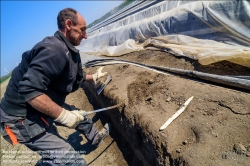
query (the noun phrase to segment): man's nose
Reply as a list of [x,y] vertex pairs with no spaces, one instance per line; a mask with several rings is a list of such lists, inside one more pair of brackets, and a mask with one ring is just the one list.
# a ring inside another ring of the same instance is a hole
[[86,39],[87,39],[87,33],[85,33],[87,32],[83,33],[82,37]]

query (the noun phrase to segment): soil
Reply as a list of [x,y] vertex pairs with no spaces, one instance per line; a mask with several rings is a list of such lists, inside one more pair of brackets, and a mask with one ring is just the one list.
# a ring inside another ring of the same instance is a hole
[[[183,165],[198,166],[202,165],[206,166],[215,165],[249,165],[250,161],[250,96],[249,91],[234,88],[190,78],[171,74],[163,74],[132,65],[124,64],[106,65],[103,71],[112,75],[112,80],[100,95],[97,95],[93,84],[89,82],[85,82],[79,90],[71,94],[67,97],[66,102],[84,110],[91,110],[110,106],[119,103],[124,103],[124,106],[111,110],[96,114],[92,116],[95,125],[99,130],[108,121],[112,122],[113,128],[111,135],[107,137],[99,148],[93,149],[82,135],[75,131],[64,127],[58,126],[59,132],[67,141],[71,143],[76,150],[81,150],[85,151],[84,157],[89,165],[117,165],[121,166],[126,165],[136,166],[141,165],[148,165],[152,166],[161,165]],[[176,57],[165,52],[159,51],[146,50],[127,54],[121,57],[116,58],[153,65],[200,71],[210,73],[224,75],[250,75],[250,69],[227,62],[222,62],[206,66],[201,66],[197,61],[182,57]],[[190,96],[194,96],[194,98],[182,114],[177,118],[163,131],[158,130],[182,105]],[[27,150],[26,146],[18,145],[14,147],[1,138],[1,156],[4,155],[2,150],[11,151],[16,154],[13,160],[19,161],[18,156],[21,156],[18,152]],[[39,156],[29,152],[30,159],[35,158],[28,163],[9,163],[5,165],[34,165]],[[92,67],[83,69],[87,73],[95,73],[99,67]],[[100,80],[105,81],[105,77]]]
[[[126,103],[124,108],[114,111],[106,112],[111,121],[116,128],[114,132],[121,139],[128,143],[131,151],[138,159],[137,165],[189,165],[193,166],[208,165],[249,165],[250,161],[250,99],[249,91],[234,88],[190,78],[169,74],[171,75],[157,73],[153,71],[127,64],[116,64],[114,65],[107,65],[103,70],[112,75],[113,79],[100,96],[97,96],[92,85],[87,83],[84,91],[89,91],[87,96],[96,98],[94,104],[98,104],[103,107],[118,103]],[[205,66],[200,65],[197,61],[182,57],[176,57],[165,52],[159,51],[146,50],[132,53],[116,58],[126,60],[152,65],[200,71],[213,74],[224,75],[241,75],[250,76],[250,69],[225,61]],[[195,96],[184,112],[165,129],[159,132],[159,129],[184,103],[190,96]],[[99,67],[91,67],[84,70],[88,73],[94,73]],[[135,158],[124,158],[128,161],[129,165],[133,165],[130,161]]]
[[[94,166],[111,165],[118,166],[122,165],[124,166],[128,165],[124,158],[122,153],[119,149],[117,143],[109,136],[103,140],[102,144],[97,148],[95,148],[89,144],[84,136],[78,132],[73,129],[69,129],[66,127],[61,126],[57,126],[58,132],[66,141],[70,143],[75,150],[81,151],[86,162],[90,165]],[[34,166],[41,157],[36,153],[30,150],[24,145],[20,144],[13,146],[3,139],[2,135],[0,139],[1,145],[1,152],[0,156],[1,158],[0,165],[3,166],[29,166],[27,165]],[[90,103],[82,88],[79,88],[76,92],[69,94],[66,99],[66,103],[73,105],[78,108],[88,111],[93,110],[93,106]],[[92,119],[96,128],[101,130],[106,122],[105,121],[101,121],[99,115],[92,115],[87,116]],[[7,84],[9,80],[6,80],[1,86],[1,98],[3,97]]]

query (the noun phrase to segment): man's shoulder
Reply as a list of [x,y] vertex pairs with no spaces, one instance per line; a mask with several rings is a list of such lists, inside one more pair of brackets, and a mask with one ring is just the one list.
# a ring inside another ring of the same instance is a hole
[[65,43],[61,41],[57,38],[54,36],[47,36],[49,37],[45,37],[43,40],[36,44],[34,48],[39,47],[44,47],[54,49],[56,49],[60,51],[68,52],[68,49]]

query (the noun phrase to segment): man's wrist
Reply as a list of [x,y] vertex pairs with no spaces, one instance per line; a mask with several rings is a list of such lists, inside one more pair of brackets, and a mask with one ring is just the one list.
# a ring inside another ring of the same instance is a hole
[[93,80],[93,75],[88,75],[90,74],[86,75],[86,80],[89,81]]

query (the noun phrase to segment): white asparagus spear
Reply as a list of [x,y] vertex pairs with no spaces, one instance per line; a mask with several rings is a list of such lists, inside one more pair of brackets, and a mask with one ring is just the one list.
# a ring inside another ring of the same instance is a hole
[[193,98],[193,96],[189,98],[177,112],[170,118],[164,123],[165,124],[160,127],[160,131],[163,130],[174,120],[182,113]]

